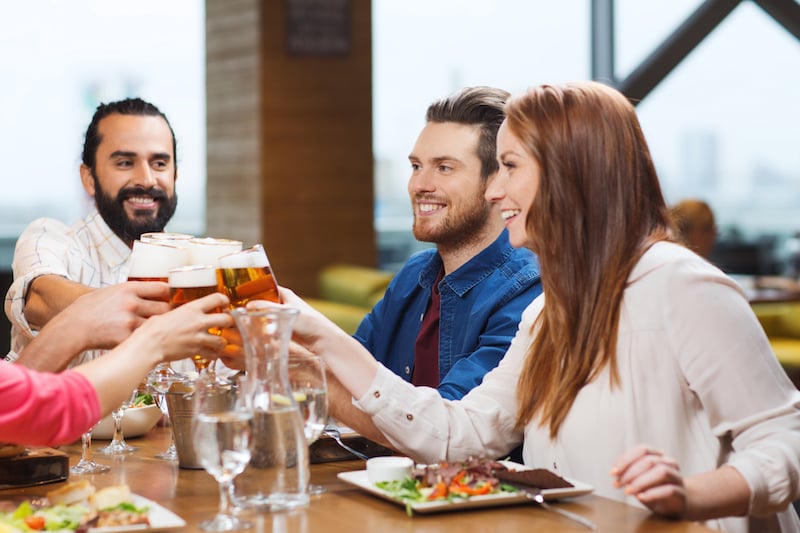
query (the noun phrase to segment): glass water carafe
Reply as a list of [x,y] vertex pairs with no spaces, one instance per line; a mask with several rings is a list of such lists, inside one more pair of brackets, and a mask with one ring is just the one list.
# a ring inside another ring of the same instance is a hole
[[309,476],[309,452],[300,411],[290,388],[288,376],[288,352],[293,322],[298,314],[298,310],[283,308],[255,309],[235,308],[231,313],[242,336],[245,351],[247,377],[243,381],[244,400],[253,413],[250,463],[234,481],[233,502],[240,507],[272,511],[289,509],[305,505],[309,502],[307,491]]

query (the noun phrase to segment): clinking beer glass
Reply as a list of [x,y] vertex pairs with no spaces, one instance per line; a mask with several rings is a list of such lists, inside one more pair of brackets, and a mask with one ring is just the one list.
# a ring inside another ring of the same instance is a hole
[[277,283],[262,245],[256,244],[251,248],[219,257],[219,267],[217,274],[219,290],[229,297],[231,308],[244,307],[250,300],[266,300],[280,303]]
[[[216,269],[209,265],[178,267],[169,271],[170,305],[174,308],[207,295],[218,291]],[[211,361],[199,355],[191,355],[198,373],[206,372],[210,378],[214,377],[213,367],[210,366]],[[215,330],[210,333],[220,333]]]

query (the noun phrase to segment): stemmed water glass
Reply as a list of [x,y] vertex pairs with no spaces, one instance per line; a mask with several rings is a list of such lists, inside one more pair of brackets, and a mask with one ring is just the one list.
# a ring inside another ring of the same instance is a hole
[[196,455],[203,468],[216,479],[219,485],[220,504],[217,514],[212,518],[199,523],[200,529],[207,531],[231,531],[250,528],[253,524],[233,515],[231,511],[231,500],[232,486],[234,478],[244,471],[251,458],[250,444],[253,412],[245,407],[241,400],[240,388],[229,381],[225,384],[206,375],[202,375],[195,383],[195,415],[193,419],[193,442]]
[[95,462],[92,457],[91,446],[91,433],[94,428],[94,426],[81,435],[81,442],[82,448],[80,461],[70,468],[70,474],[79,475],[104,473],[110,470],[109,466],[100,464]]
[[123,433],[122,422],[125,410],[130,406],[137,396],[138,390],[134,389],[126,400],[123,401],[112,413],[112,417],[114,425],[114,431],[112,441],[105,447],[98,450],[98,453],[109,455],[129,454],[139,449],[131,446],[125,442]]
[[[291,353],[288,362],[289,383],[295,400],[299,407],[303,421],[305,437],[309,446],[315,442],[323,432],[327,423],[328,413],[327,385],[323,360],[315,356],[295,353]],[[307,491],[309,495],[316,495],[324,493],[326,489],[321,485],[309,484]]]

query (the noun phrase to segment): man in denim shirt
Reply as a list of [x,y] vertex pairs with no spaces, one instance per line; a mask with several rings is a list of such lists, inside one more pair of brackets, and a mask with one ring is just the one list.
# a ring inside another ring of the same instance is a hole
[[444,398],[459,399],[482,381],[484,374],[499,364],[516,332],[522,311],[542,291],[536,258],[528,249],[512,249],[497,206],[483,198],[487,184],[498,170],[495,144],[497,131],[504,117],[503,107],[508,94],[495,88],[477,87],[465,89],[432,104],[427,110],[426,123],[409,157],[412,169],[408,187],[414,213],[413,235],[420,241],[436,243],[436,247],[413,255],[394,278],[382,299],[364,319],[354,336],[385,366],[414,384],[436,387]]
[[[504,118],[504,107],[508,92],[486,87],[464,89],[428,106],[426,122],[409,157],[412,171],[408,186],[414,214],[413,232],[417,240],[434,243],[437,247],[414,254],[393,279],[383,298],[362,321],[354,336],[381,363],[416,386],[433,386],[446,399],[459,399],[481,382],[485,374],[499,364],[516,333],[522,312],[542,291],[538,263],[534,254],[525,248],[512,249],[498,207],[484,197],[487,186],[499,168],[496,156],[496,134]],[[353,405],[349,392],[329,373],[328,392],[331,415],[371,440],[389,445],[369,416]],[[287,293],[283,296],[308,312],[317,313],[296,296]]]

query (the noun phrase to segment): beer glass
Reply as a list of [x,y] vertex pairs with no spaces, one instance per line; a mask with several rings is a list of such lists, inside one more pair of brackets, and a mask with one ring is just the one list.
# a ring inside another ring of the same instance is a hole
[[[218,288],[215,267],[207,265],[195,265],[176,268],[169,271],[170,305],[174,308],[212,293],[217,292]],[[211,361],[199,355],[193,355],[192,359],[199,374],[205,370],[211,375],[213,371],[209,366]]]
[[250,300],[266,300],[279,303],[280,299],[276,280],[272,271],[266,254],[262,245],[258,244],[250,248],[223,256],[219,258],[219,268],[217,273],[220,292],[224,292],[229,298],[231,308],[244,307]]
[[139,240],[143,242],[164,242],[180,246],[183,246],[189,240],[194,238],[194,236],[189,234],[170,232],[151,232],[149,233],[145,233],[140,236]]
[[187,265],[189,257],[186,249],[175,245],[168,241],[144,241],[136,240],[133,244],[130,262],[130,269],[128,275],[128,281],[157,281],[168,282],[168,276],[171,269]]
[[210,265],[218,268],[218,257],[242,250],[242,242],[237,240],[223,239],[206,237],[204,238],[194,238],[187,241],[187,245],[189,254],[189,265]]
[[[157,281],[168,282],[169,270],[187,265],[188,259],[188,252],[186,248],[175,245],[175,241],[164,239],[153,239],[144,241],[138,240],[133,243],[128,281]],[[149,384],[156,383],[160,384],[180,381],[188,377],[173,370],[168,363],[161,363],[148,373],[147,380]],[[156,455],[157,458],[172,460],[178,458],[173,438],[165,451]],[[165,422],[170,422],[165,406],[165,400],[163,388],[155,387],[153,389],[165,418]],[[165,235],[163,234],[144,234],[148,235]]]

